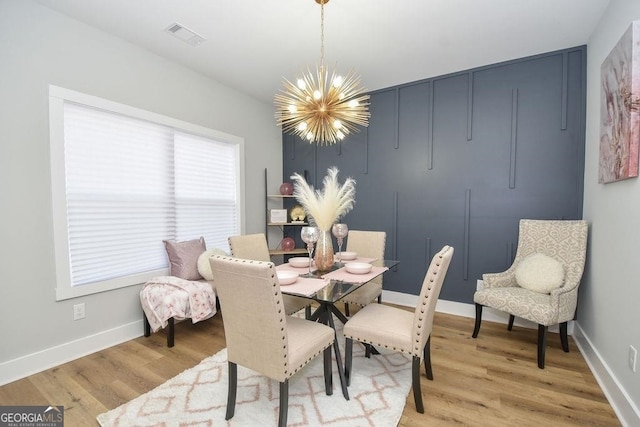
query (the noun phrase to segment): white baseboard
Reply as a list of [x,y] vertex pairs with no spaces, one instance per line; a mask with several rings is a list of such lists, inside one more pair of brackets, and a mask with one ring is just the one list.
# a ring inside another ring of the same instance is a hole
[[138,337],[143,336],[143,321],[140,320],[76,340],[43,350],[8,361],[0,363],[0,386],[87,355]]
[[578,323],[575,328],[574,339],[579,349],[586,361],[589,367],[623,426],[640,426],[640,409],[623,388],[602,358],[596,348],[592,345],[591,341],[581,328]]

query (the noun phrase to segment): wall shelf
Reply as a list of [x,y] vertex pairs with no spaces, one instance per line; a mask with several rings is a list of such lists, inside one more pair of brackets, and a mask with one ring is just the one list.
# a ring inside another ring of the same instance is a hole
[[[268,176],[266,168],[264,173],[265,195],[265,233],[269,246],[270,255],[275,256],[281,256],[298,255],[303,254],[308,255],[306,247],[297,247],[291,250],[286,251],[281,248],[280,244],[283,238],[288,237],[292,237],[296,241],[296,245],[300,245],[299,238],[300,228],[309,224],[303,221],[287,222],[279,223],[269,222],[270,214],[270,209],[287,209],[287,218],[289,218],[290,209],[297,204],[294,195],[270,194],[268,188]],[[281,237],[275,245],[269,238],[269,230],[276,227],[281,231]]]

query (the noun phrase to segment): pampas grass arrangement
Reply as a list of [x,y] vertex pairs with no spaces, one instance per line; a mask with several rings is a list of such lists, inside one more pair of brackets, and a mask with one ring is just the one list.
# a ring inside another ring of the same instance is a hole
[[323,180],[323,190],[314,190],[300,174],[296,173],[291,176],[294,186],[294,196],[303,207],[309,217],[309,222],[323,231],[331,230],[332,225],[337,222],[340,218],[353,209],[355,201],[355,187],[356,181],[351,178],[347,178],[342,186],[339,182],[337,178],[339,171],[336,167],[328,168],[327,175]]

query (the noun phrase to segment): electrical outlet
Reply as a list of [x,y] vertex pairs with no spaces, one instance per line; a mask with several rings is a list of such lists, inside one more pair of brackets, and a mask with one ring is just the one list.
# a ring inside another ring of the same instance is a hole
[[630,369],[634,372],[636,372],[637,351],[633,346],[629,346],[629,359],[628,361]]
[[84,302],[79,304],[75,304],[73,307],[73,312],[74,320],[79,320],[85,318],[85,306]]

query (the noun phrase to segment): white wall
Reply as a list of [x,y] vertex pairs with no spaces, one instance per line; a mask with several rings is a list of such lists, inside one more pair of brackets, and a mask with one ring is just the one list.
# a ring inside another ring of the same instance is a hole
[[598,165],[600,118],[600,66],[613,47],[634,20],[640,19],[640,0],[613,0],[588,42],[587,67],[587,109],[584,218],[590,222],[590,235],[586,273],[580,291],[578,310],[578,327],[594,350],[591,361],[596,368],[601,361],[604,376],[609,375],[612,383],[616,383],[631,404],[631,408],[621,408],[628,418],[629,425],[640,422],[640,355],[637,364],[637,372],[633,373],[628,365],[628,353],[630,344],[640,351],[640,179],[636,178],[609,184],[598,184]]
[[[137,286],[57,303],[54,296],[55,279],[50,187],[48,109],[48,84],[54,85],[101,97],[239,136],[245,138],[246,232],[258,232],[264,229],[263,168],[269,168],[272,182],[281,183],[282,168],[280,129],[275,125],[272,106],[258,101],[151,53],[59,14],[31,1],[17,0],[0,0],[0,305],[0,384],[27,372],[36,364],[53,365],[70,355],[78,356],[97,347],[143,334]],[[80,302],[86,303],[86,319],[72,321],[72,305]]]

